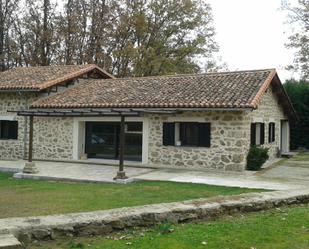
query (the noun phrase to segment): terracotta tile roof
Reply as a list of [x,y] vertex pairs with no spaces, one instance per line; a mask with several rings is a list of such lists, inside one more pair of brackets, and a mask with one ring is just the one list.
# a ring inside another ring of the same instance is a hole
[[188,75],[163,76],[131,78],[96,80],[86,80],[82,83],[65,91],[38,101],[31,106],[35,108],[125,108],[220,108],[256,108],[264,92],[276,74],[275,69],[268,69],[264,70],[244,71],[217,73],[212,73]]
[[100,68],[95,65],[90,64],[86,65],[73,65],[51,66],[27,67],[20,67],[16,68],[6,71],[0,73],[0,90],[28,90],[39,91],[63,82],[80,76],[93,70],[96,70],[106,78],[114,78],[112,76]]

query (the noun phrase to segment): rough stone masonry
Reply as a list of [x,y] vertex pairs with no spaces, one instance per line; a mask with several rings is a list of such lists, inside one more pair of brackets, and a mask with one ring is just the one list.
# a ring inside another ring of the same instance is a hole
[[253,212],[288,205],[304,203],[309,203],[309,189],[301,189],[303,190],[262,192],[264,193],[251,193],[234,196],[219,197],[204,199],[199,199],[180,202],[158,204],[116,209],[101,211],[61,215],[0,219],[0,234],[10,233],[15,235],[21,242],[30,242],[34,240],[50,240],[68,236],[79,236],[102,235],[132,227],[145,227],[164,222],[178,223],[202,220],[210,220],[225,215],[234,214],[240,212]]

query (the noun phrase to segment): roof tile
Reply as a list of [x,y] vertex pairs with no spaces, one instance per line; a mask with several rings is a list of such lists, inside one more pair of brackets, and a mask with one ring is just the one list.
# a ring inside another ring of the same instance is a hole
[[145,108],[149,107],[158,108],[223,108],[255,108],[259,100],[258,93],[261,93],[261,89],[276,73],[274,69],[268,69],[264,70],[244,71],[187,75],[161,76],[131,78],[96,80],[86,80],[82,83],[65,91],[38,101],[31,106],[37,108],[115,108],[120,107],[133,108]]
[[86,65],[73,65],[51,66],[27,67],[22,67],[14,68],[10,70],[6,71],[0,73],[0,90],[30,90],[39,91],[54,85],[79,76],[88,72],[92,70],[96,69],[100,71],[105,74],[108,78],[112,77],[110,75],[99,68],[95,65],[90,64]]

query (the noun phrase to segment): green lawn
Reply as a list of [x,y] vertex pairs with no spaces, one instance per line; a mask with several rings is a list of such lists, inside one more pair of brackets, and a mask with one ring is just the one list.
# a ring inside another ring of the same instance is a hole
[[209,186],[211,185],[182,183],[145,181],[133,183],[128,185],[108,184],[70,183],[51,182],[34,180],[19,180],[13,179],[11,174],[4,173],[0,173],[0,218],[10,217],[25,216],[44,215],[99,210],[149,204],[167,202],[179,201],[197,198],[204,198],[222,195],[228,195],[261,191],[257,190],[231,187]]
[[[305,206],[278,209],[265,212],[249,214],[243,216],[227,217],[211,222],[207,222],[196,224],[186,224],[173,226],[167,225],[161,225],[154,228],[153,230],[145,231],[137,229],[104,237],[82,238],[55,242],[41,243],[27,247],[27,249],[35,249],[39,248],[50,249],[80,249],[84,248],[95,249],[145,249],[204,249],[303,249],[309,249],[309,205]],[[169,229],[173,232],[168,233],[163,233]]]

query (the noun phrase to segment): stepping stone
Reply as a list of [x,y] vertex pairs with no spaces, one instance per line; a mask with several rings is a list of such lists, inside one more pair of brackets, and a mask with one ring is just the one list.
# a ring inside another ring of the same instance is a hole
[[10,234],[0,234],[0,249],[20,249],[22,248],[22,244],[18,241],[14,235]]

